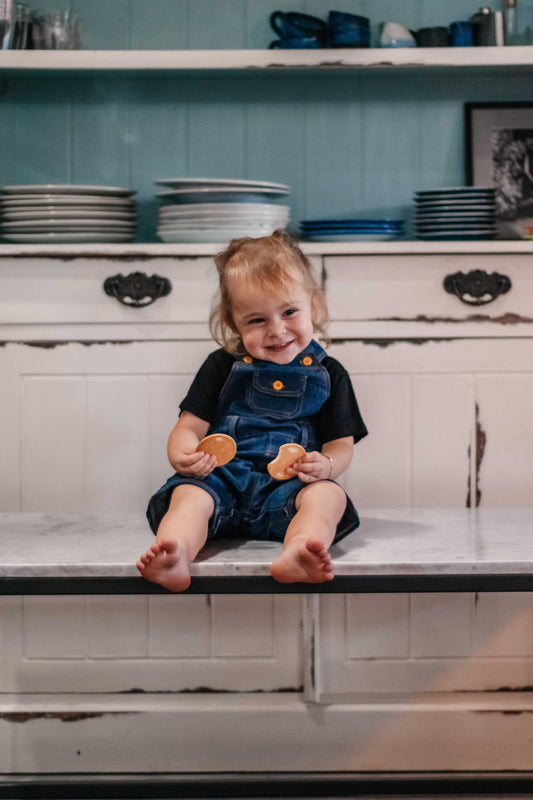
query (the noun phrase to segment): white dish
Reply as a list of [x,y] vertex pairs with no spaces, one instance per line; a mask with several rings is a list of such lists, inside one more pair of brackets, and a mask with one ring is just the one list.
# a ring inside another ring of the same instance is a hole
[[95,197],[80,195],[36,195],[32,196],[24,195],[6,195],[0,197],[0,208],[24,206],[30,208],[45,206],[60,206],[83,207],[85,206],[107,208],[108,207],[116,207],[132,209],[136,207],[136,201],[128,198],[110,197],[106,198],[102,197]]
[[157,193],[157,197],[168,199],[172,199],[177,202],[188,203],[202,203],[209,199],[217,198],[223,201],[229,201],[241,203],[250,202],[261,202],[262,198],[266,199],[287,196],[290,192],[285,190],[277,189],[266,189],[246,188],[244,187],[240,189],[216,188],[211,189],[198,187],[199,188],[169,190]]
[[273,217],[278,218],[289,218],[291,209],[279,208],[269,205],[265,206],[265,210],[261,210],[255,207],[248,209],[245,204],[233,204],[233,208],[229,210],[224,209],[220,211],[216,210],[206,210],[194,211],[194,206],[190,207],[188,206],[183,210],[178,206],[164,207],[159,210],[159,218],[178,218],[183,219],[216,216],[217,218],[232,217],[238,216],[244,218],[256,217],[268,219]]
[[267,225],[261,226],[252,224],[246,225],[239,225],[235,224],[224,226],[203,224],[199,224],[193,228],[189,225],[160,225],[157,229],[157,233],[170,232],[195,231],[203,231],[208,230],[223,233],[227,231],[236,231],[246,233],[252,229],[258,236],[270,235],[276,228],[272,225]]
[[257,203],[249,202],[236,204],[233,202],[216,202],[214,203],[195,203],[191,204],[183,203],[178,204],[174,203],[160,206],[160,213],[193,214],[212,211],[219,213],[224,211],[250,213],[255,210],[261,213],[280,212],[286,212],[290,213],[292,207],[276,203],[262,202]]
[[168,231],[164,231],[158,232],[159,237],[166,243],[210,243],[227,242],[234,238],[242,238],[246,237],[257,238],[267,235],[264,231],[258,231],[252,227],[241,229],[212,229]]
[[458,187],[439,187],[435,189],[421,190],[416,191],[414,195],[419,195],[423,196],[441,194],[451,194],[455,195],[460,194],[468,194],[491,193],[495,191],[494,187],[486,186],[460,186]]
[[118,210],[95,210],[91,208],[83,210],[71,210],[68,208],[50,209],[42,208],[38,210],[0,210],[0,219],[5,220],[51,221],[57,218],[82,220],[91,219],[104,219],[120,221],[128,221],[135,222],[137,218],[136,214],[126,210],[122,211]]
[[136,223],[132,222],[111,220],[76,220],[59,218],[52,221],[46,220],[37,222],[35,221],[3,221],[1,224],[3,230],[24,230],[37,229],[44,230],[48,229],[52,230],[60,227],[63,229],[73,228],[82,229],[98,229],[103,230],[107,228],[119,228],[122,230],[130,230],[136,228]]
[[474,200],[472,201],[457,202],[443,201],[437,201],[425,203],[417,203],[415,207],[416,211],[436,210],[472,210],[481,209],[486,211],[495,210],[496,206],[493,201],[485,201]]
[[107,196],[112,195],[127,197],[134,195],[136,191],[121,187],[102,186],[63,184],[44,184],[42,185],[20,185],[2,186],[1,191],[7,194],[18,194],[22,195],[35,194],[47,194],[78,195],[82,194],[95,195],[103,195]]
[[270,189],[274,188],[290,192],[290,188],[288,185],[263,181],[233,179],[211,178],[166,178],[153,181],[157,185],[167,186],[176,188],[180,187],[184,188],[189,187],[229,187],[233,188],[238,187],[252,187]]
[[2,237],[5,241],[20,243],[95,243],[124,243],[131,242],[134,238],[131,234],[119,233],[100,233],[54,232],[35,234],[26,234],[21,232],[16,234],[3,234]]

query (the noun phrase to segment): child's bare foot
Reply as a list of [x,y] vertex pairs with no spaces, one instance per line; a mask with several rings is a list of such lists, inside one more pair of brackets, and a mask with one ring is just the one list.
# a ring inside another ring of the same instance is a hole
[[271,574],[277,582],[286,583],[298,582],[317,583],[333,580],[334,573],[330,554],[321,540],[317,539],[304,540],[300,538],[296,538],[286,544],[280,556],[274,560],[271,566]]
[[174,592],[181,592],[188,588],[191,582],[189,562],[184,550],[176,541],[169,539],[153,544],[149,550],[140,558],[136,565],[142,576],[148,580],[155,582]]

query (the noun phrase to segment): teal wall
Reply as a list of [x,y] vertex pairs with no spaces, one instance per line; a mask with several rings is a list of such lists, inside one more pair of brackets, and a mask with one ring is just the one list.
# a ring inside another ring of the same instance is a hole
[[[30,77],[0,78],[0,184],[69,182],[129,186],[136,189],[142,214],[139,241],[153,241],[157,207],[153,180],[162,177],[232,177],[276,181],[291,184],[293,219],[366,214],[410,217],[413,191],[419,188],[464,184],[463,102],[468,101],[533,100],[532,74],[502,74],[497,71],[457,72],[389,71],[365,75],[352,71],[334,74],[297,75],[262,73],[205,76],[175,73],[152,75],[97,74],[65,77],[38,74]],[[304,11],[326,17],[330,8],[367,14],[374,25],[388,19],[405,22],[411,29],[466,18],[480,6],[479,0],[342,0],[334,3],[319,0],[88,0],[71,3],[81,17],[83,45],[88,48],[263,48],[274,36],[268,25],[269,12],[278,8]],[[521,0],[519,27],[529,23],[533,0]],[[64,7],[69,3],[47,1],[46,6]]]

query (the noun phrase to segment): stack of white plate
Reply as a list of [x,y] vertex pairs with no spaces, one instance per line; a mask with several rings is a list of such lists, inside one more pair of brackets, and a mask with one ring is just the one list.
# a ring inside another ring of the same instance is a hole
[[28,243],[94,243],[131,242],[135,237],[137,226],[137,215],[136,204],[132,197],[136,191],[117,187],[77,185],[46,185],[27,185],[5,186],[0,190],[0,228],[2,239],[7,242]]
[[496,219],[495,190],[489,187],[448,187],[432,190],[415,191],[415,230],[417,238],[422,239],[444,240],[493,239],[496,233]]
[[226,242],[234,238],[247,237],[256,238],[269,235],[276,229],[285,229],[290,219],[290,207],[278,203],[290,194],[290,188],[283,184],[246,180],[197,178],[175,179],[170,178],[155,181],[156,185],[170,187],[156,193],[163,202],[159,214],[157,233],[161,241],[169,243],[213,243]]

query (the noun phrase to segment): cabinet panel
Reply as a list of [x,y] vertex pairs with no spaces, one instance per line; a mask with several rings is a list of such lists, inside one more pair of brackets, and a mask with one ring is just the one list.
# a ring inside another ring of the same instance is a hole
[[[214,348],[211,342],[158,342],[121,344],[65,344],[47,347],[7,344],[0,349],[0,379],[3,396],[10,400],[1,423],[0,473],[11,478],[7,484],[2,483],[1,510],[144,510],[149,496],[172,472],[166,460],[166,440],[178,416],[178,404],[203,358]],[[196,690],[251,691],[300,690],[302,682],[300,628],[301,598],[260,595],[243,603],[237,598],[112,597],[26,598],[9,627],[10,648],[0,648],[0,691],[60,692],[147,691],[192,691]],[[146,524],[146,548],[154,540]],[[15,427],[14,436],[4,438]]]
[[[350,342],[333,346],[330,352],[344,362],[351,373],[361,409],[371,433],[357,447],[345,484],[362,515],[362,526],[356,534],[364,548],[365,534],[364,508],[402,505],[426,507],[497,506],[531,506],[533,495],[532,479],[533,425],[530,411],[533,400],[531,345],[529,340],[482,339],[444,342],[391,343],[385,348],[372,343]],[[524,595],[496,594],[475,598],[468,594],[351,596],[321,596],[321,659],[324,699],[346,700],[355,693],[493,691],[530,685],[533,678],[533,638],[530,624],[532,593]],[[397,426],[403,433],[403,452],[394,431]]]
[[[325,258],[326,287],[334,337],[360,335],[351,328],[350,323],[364,323],[365,336],[371,336],[379,324],[391,337],[420,335],[425,337],[490,336],[512,336],[529,335],[533,325],[533,317],[530,300],[533,289],[533,273],[530,255],[492,254],[465,254],[459,256],[454,254],[395,256],[367,255],[352,257],[333,256]],[[445,291],[443,284],[445,277],[460,272],[467,273],[478,269],[490,275],[495,272],[510,278],[512,285],[511,290],[498,296],[493,301],[481,306],[468,305],[456,296]]]

